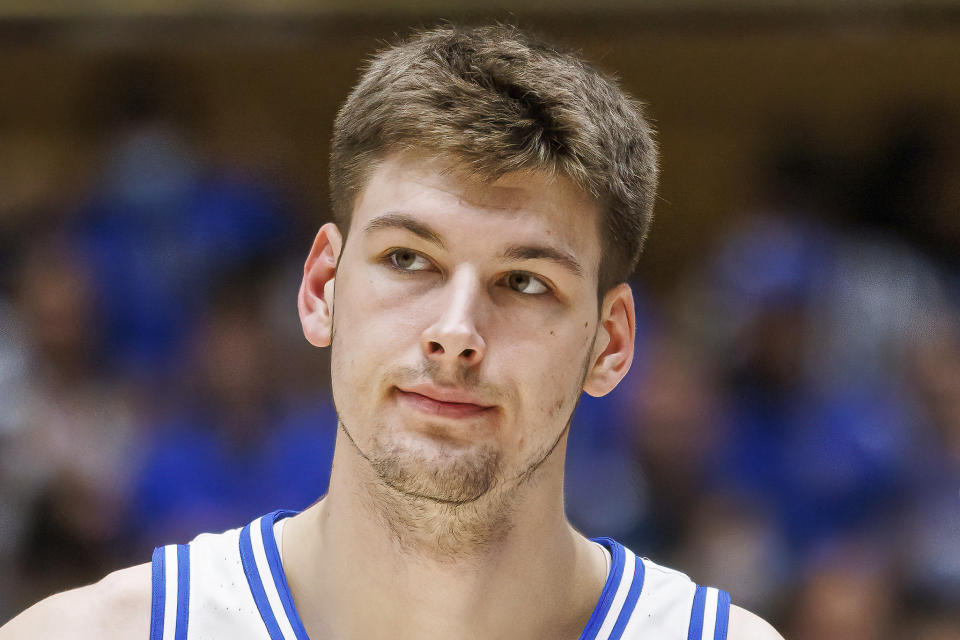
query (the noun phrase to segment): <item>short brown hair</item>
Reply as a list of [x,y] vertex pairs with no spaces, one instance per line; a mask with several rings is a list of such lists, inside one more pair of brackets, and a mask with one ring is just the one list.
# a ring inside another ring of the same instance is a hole
[[657,177],[657,147],[640,104],[624,93],[615,82],[573,53],[562,51],[508,25],[464,28],[448,25],[418,34],[375,55],[338,113],[332,141],[330,183],[334,217],[346,234],[355,200],[377,162],[390,153],[407,150],[425,151],[454,157],[471,171],[490,180],[516,170],[544,171],[566,176],[597,201],[604,213],[601,229],[602,249],[598,295],[629,278],[637,262],[652,219]]

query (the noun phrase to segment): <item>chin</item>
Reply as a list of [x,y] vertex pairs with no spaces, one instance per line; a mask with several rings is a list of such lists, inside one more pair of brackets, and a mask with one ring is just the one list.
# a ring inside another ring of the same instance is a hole
[[448,503],[462,503],[475,501],[490,492],[501,478],[501,455],[498,448],[490,444],[470,443],[457,439],[450,439],[441,425],[391,441],[376,437],[368,457],[378,476],[385,484],[404,495]]

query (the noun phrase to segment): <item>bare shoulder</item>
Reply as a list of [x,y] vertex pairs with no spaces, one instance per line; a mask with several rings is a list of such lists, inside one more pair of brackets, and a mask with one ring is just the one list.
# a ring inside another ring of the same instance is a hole
[[151,600],[151,565],[147,563],[113,572],[95,584],[51,596],[32,606],[0,629],[0,640],[25,640],[39,638],[103,639],[140,638],[146,639],[149,635]]
[[768,623],[758,616],[733,604],[730,611],[727,640],[784,640],[782,636]]

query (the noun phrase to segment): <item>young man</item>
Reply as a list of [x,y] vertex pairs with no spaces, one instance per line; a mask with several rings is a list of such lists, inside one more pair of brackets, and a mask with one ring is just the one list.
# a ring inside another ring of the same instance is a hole
[[305,264],[298,306],[305,335],[317,347],[331,346],[333,391],[339,427],[329,494],[304,512],[266,515],[243,528],[156,550],[152,563],[117,572],[95,585],[52,597],[25,612],[0,632],[0,638],[305,639],[631,639],[762,640],[780,638],[765,622],[732,605],[724,592],[696,586],[685,576],[640,558],[610,539],[587,540],[570,526],[563,511],[563,469],[567,431],[579,394],[605,395],[617,385],[632,365],[635,311],[628,279],[649,226],[656,182],[656,146],[638,105],[587,64],[508,27],[444,28],[420,34],[376,57],[336,118],[330,181],[336,222],[321,227]]

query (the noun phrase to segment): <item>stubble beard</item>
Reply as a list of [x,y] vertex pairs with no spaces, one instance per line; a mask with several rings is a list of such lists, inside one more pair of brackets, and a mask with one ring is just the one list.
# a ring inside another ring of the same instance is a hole
[[385,425],[376,425],[367,451],[360,447],[342,417],[338,418],[338,425],[356,452],[368,463],[373,476],[363,482],[364,491],[359,492],[368,510],[391,535],[395,543],[406,552],[440,561],[451,561],[478,558],[512,531],[521,490],[536,483],[539,469],[558,447],[569,429],[588,370],[595,334],[583,363],[577,393],[564,396],[556,405],[557,411],[569,410],[564,425],[555,438],[532,456],[521,471],[510,478],[504,477],[501,452],[494,445],[482,445],[467,451],[441,448],[439,456],[428,457],[386,437],[388,430]]
[[502,473],[500,452],[491,446],[460,454],[454,459],[438,464],[395,444],[381,448],[375,444],[366,454],[357,444],[342,419],[338,425],[358,453],[368,462],[375,478],[364,482],[363,496],[368,509],[391,535],[395,543],[406,552],[440,561],[449,561],[479,558],[512,531],[522,489],[535,485],[538,478],[537,470],[555,451],[569,428],[569,418],[556,439],[539,451],[520,473],[508,480]]
[[450,451],[445,450],[446,445],[438,444],[439,451],[428,456],[390,439],[386,425],[378,425],[369,441],[361,448],[351,434],[351,430],[341,417],[338,425],[354,449],[368,463],[371,473],[362,482],[364,491],[359,492],[368,510],[390,534],[397,546],[411,555],[430,557],[441,562],[481,557],[512,531],[524,490],[533,488],[540,478],[539,469],[556,452],[568,431],[579,397],[578,393],[574,398],[564,397],[556,405],[558,411],[568,411],[564,425],[554,438],[529,457],[522,468],[508,476],[504,473],[501,451],[493,445],[479,445],[468,450],[457,447]]
[[378,478],[386,485],[400,494],[456,507],[480,500],[501,482],[501,452],[491,445],[479,446],[469,451],[451,450],[451,446],[439,444],[439,450],[432,459],[418,452],[411,452],[398,443],[386,441],[383,429],[377,429],[374,435],[370,454],[367,458]]
[[339,426],[358,453],[368,462],[373,476],[362,483],[364,491],[360,492],[368,510],[391,535],[395,543],[405,552],[442,561],[478,554],[508,533],[512,519],[501,473],[500,453],[492,446],[458,454],[447,459],[428,459],[421,454],[407,450],[399,444],[384,442],[384,438],[374,437],[368,452],[363,451],[352,437],[346,424],[341,419]]

